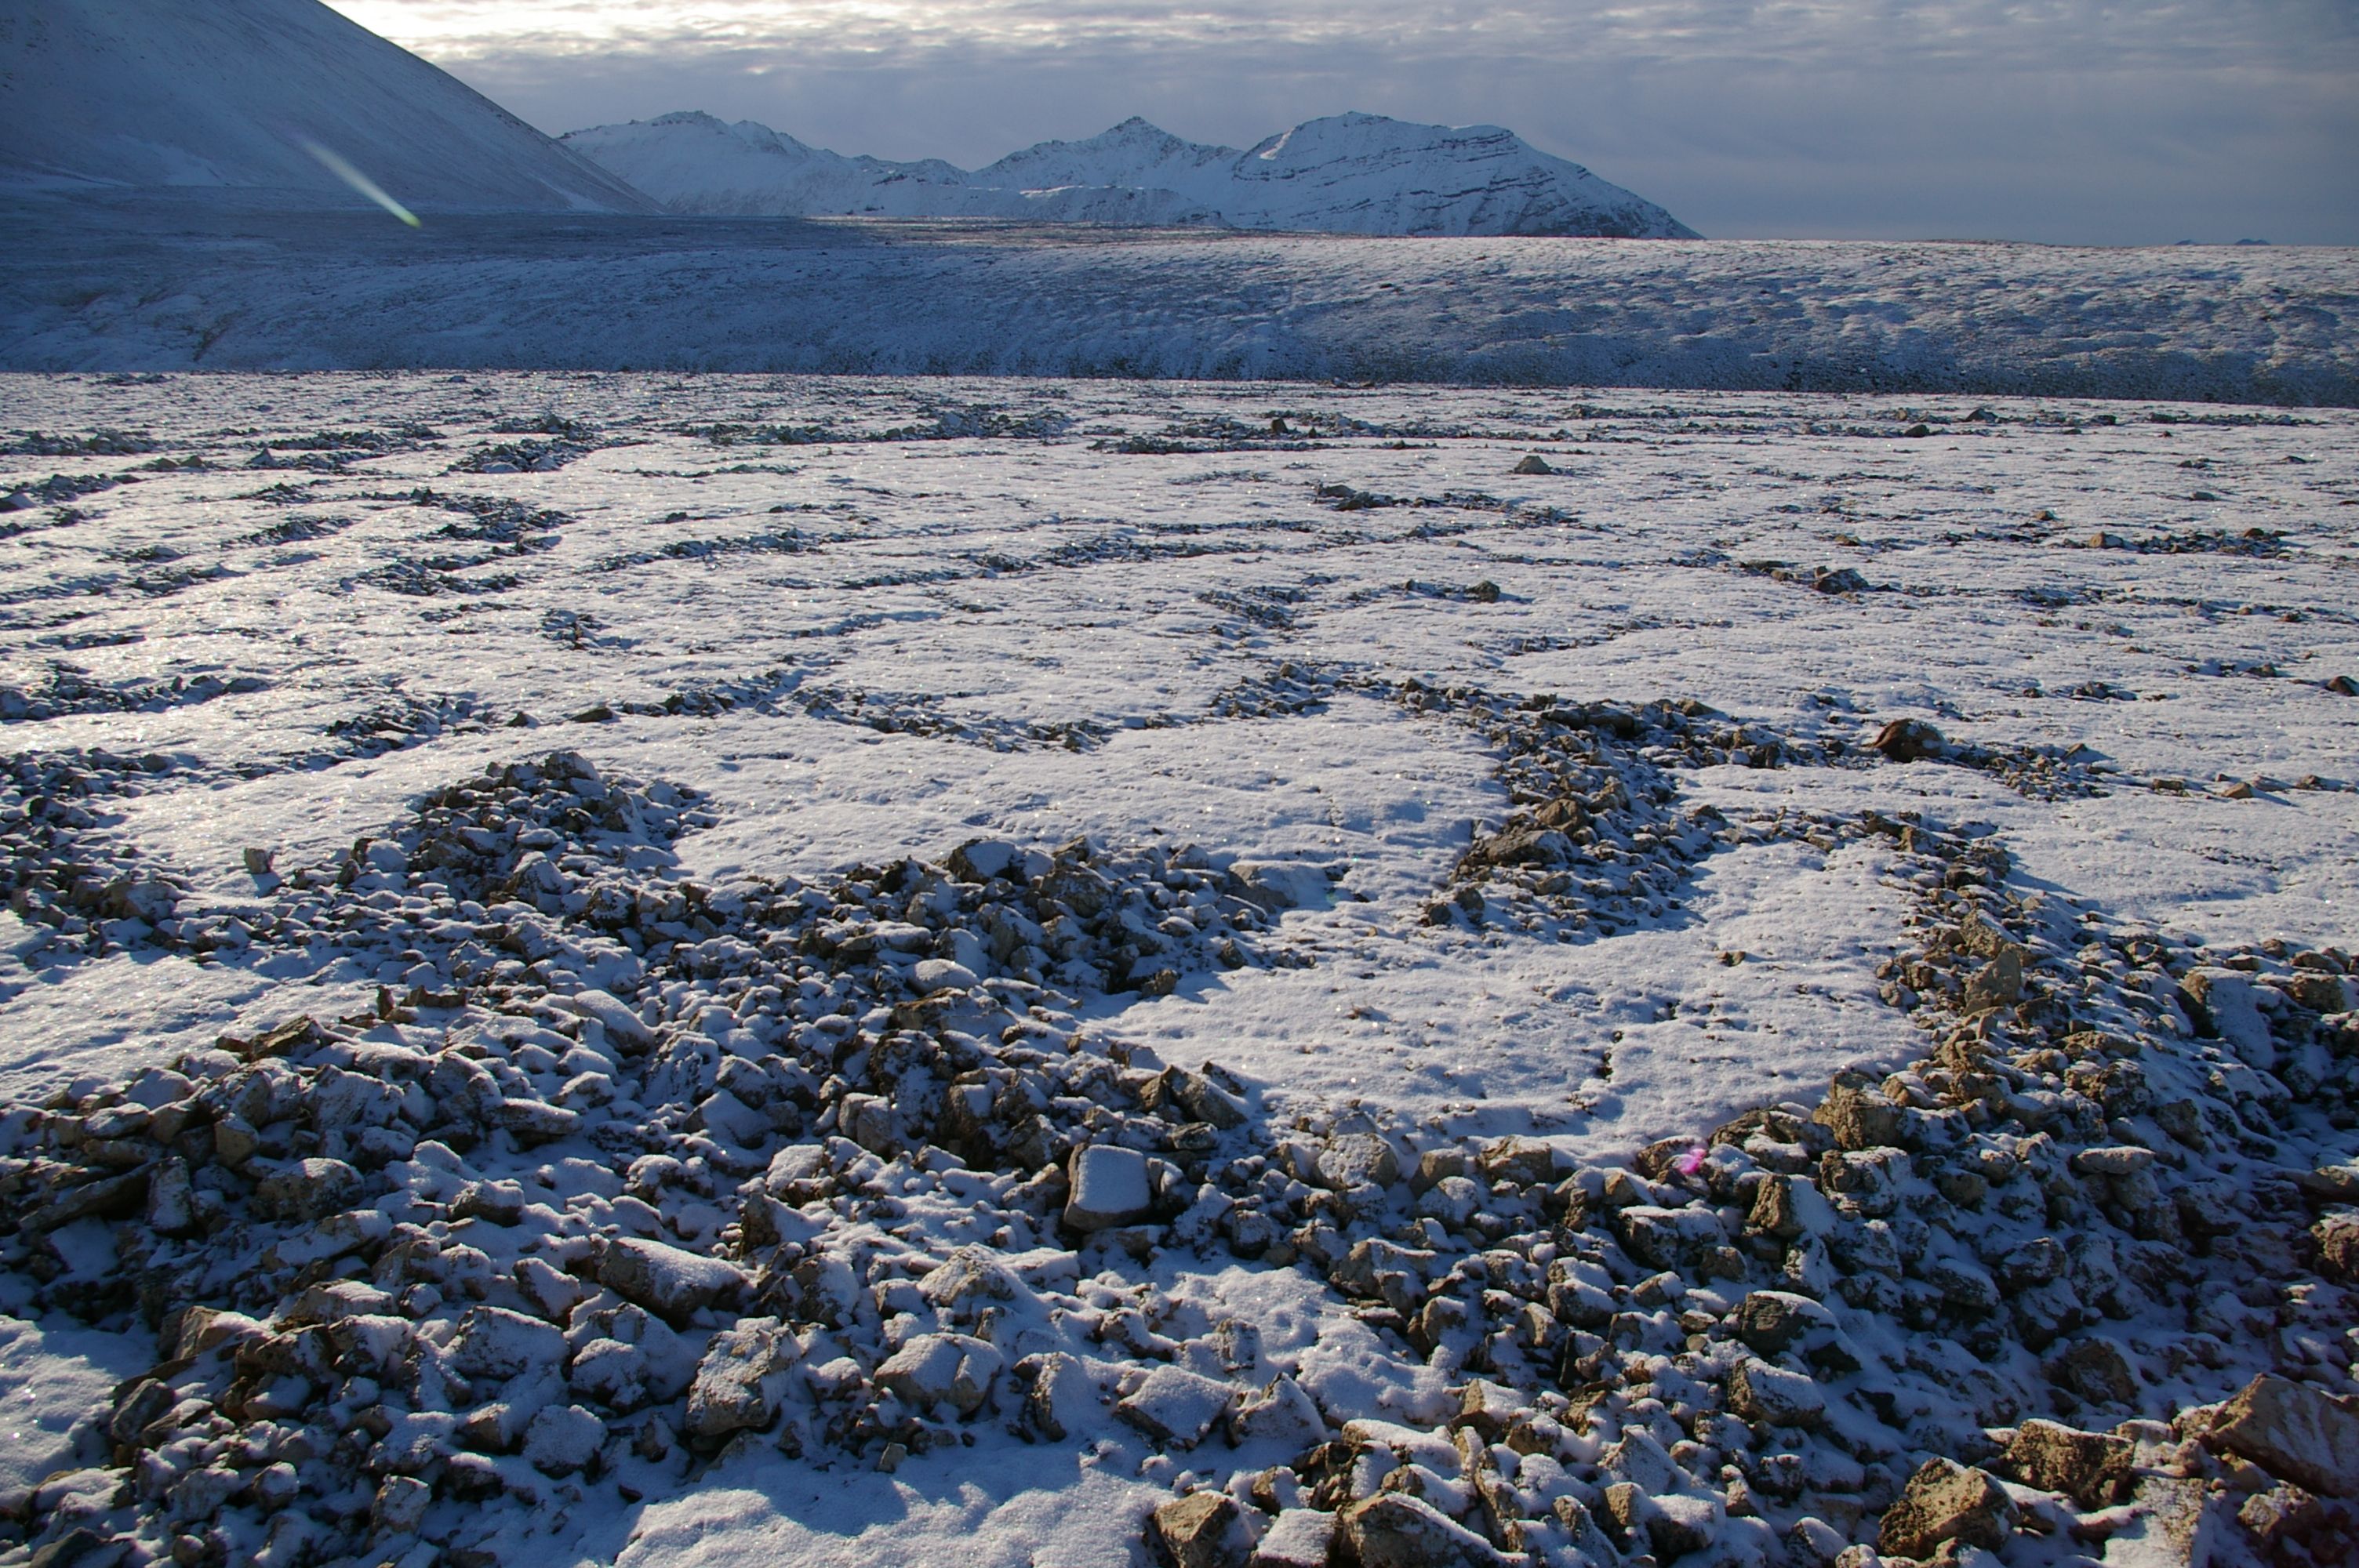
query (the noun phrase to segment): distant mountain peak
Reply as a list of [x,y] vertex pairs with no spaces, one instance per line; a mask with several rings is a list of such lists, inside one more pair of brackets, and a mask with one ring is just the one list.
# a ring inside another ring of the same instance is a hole
[[720,123],[693,112],[574,133],[564,141],[679,211],[723,214],[978,217],[1134,224],[1212,223],[1249,229],[1380,234],[1506,234],[1693,238],[1669,212],[1568,161],[1539,152],[1501,126],[1437,126],[1350,111],[1305,122],[1244,150],[1185,141],[1136,114],[1087,139],[1036,143],[972,173],[937,160],[901,164],[812,149],[749,121],[730,128],[750,151],[790,150],[792,157],[748,160],[709,135]]

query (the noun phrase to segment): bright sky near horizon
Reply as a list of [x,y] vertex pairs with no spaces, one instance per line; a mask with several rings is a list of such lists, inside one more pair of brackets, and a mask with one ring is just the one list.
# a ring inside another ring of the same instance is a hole
[[1088,135],[1136,113],[1183,137],[1241,146],[1311,116],[1354,109],[1426,122],[1499,124],[1658,202],[1710,236],[2006,238],[2114,244],[2266,238],[2280,243],[2359,243],[2359,0],[1357,0],[1349,5],[1293,0],[331,0],[339,11],[432,60],[550,133],[689,108],[761,122],[814,145],[897,158],[939,156],[971,168],[1039,139]]

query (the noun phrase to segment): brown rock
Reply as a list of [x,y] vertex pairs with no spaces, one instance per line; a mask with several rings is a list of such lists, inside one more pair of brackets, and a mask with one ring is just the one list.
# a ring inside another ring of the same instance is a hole
[[2321,1262],[2327,1271],[2349,1281],[2359,1283],[2359,1212],[2342,1211],[2322,1217],[2312,1228],[2311,1234],[2318,1246]]
[[2109,1340],[2092,1338],[2073,1342],[2049,1366],[2050,1379],[2090,1402],[2127,1405],[2135,1402],[2140,1384],[2120,1348]]
[[1884,725],[1871,742],[1874,749],[1893,762],[1908,762],[1941,754],[1947,749],[1947,742],[1939,730],[1930,724],[1916,719],[1895,719]]
[[2071,1496],[2084,1508],[2096,1509],[2114,1501],[2128,1481],[2135,1444],[2130,1438],[2076,1430],[2053,1422],[2037,1419],[2025,1422],[2006,1451],[2004,1464],[2011,1475],[2024,1485]]
[[1852,1087],[1832,1087],[1813,1114],[1812,1120],[1827,1128],[1840,1149],[1851,1152],[1899,1144],[1903,1119],[1899,1108],[1878,1098],[1872,1098]]
[[2359,1412],[2313,1388],[2265,1373],[2247,1385],[2214,1417],[2209,1441],[2311,1491],[2343,1498],[2359,1497]]
[[1382,1492],[1345,1509],[1337,1520],[1342,1543],[1362,1568],[1501,1568],[1506,1561],[1496,1548],[1423,1500],[1395,1491]]
[[2017,1515],[2017,1507],[1995,1480],[1981,1468],[1963,1466],[1944,1457],[1929,1459],[1910,1477],[1900,1497],[1883,1516],[1876,1545],[1878,1552],[1888,1555],[1930,1558],[1942,1543],[1952,1541],[1996,1551],[2014,1530]]
[[1166,1503],[1155,1509],[1147,1536],[1158,1559],[1175,1568],[1242,1568],[1251,1549],[1236,1503],[1223,1492],[1206,1491]]

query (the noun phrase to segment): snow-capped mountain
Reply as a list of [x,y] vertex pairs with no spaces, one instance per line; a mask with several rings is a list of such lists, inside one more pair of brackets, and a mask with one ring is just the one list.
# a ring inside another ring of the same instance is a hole
[[1245,151],[1183,141],[1136,117],[1088,140],[1040,143],[971,173],[937,159],[904,164],[814,148],[748,120],[733,124],[692,112],[571,133],[562,142],[678,211],[705,214],[1008,218],[1119,223],[1221,224],[1256,230],[1422,235],[1600,235],[1643,238],[1695,237],[1664,210],[1495,126],[1449,128],[1353,113],[1310,121]]
[[314,0],[44,0],[0,8],[0,186],[56,188],[161,187],[265,188],[359,200],[329,164],[341,160],[408,207],[647,211],[647,199],[443,72]]

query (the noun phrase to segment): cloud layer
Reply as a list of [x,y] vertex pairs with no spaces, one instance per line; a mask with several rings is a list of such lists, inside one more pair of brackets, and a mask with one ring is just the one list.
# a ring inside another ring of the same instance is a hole
[[1238,145],[1310,116],[1353,108],[1430,122],[1506,124],[1546,150],[1583,162],[1713,235],[2006,238],[2111,243],[2267,237],[2281,243],[2359,243],[2359,8],[2343,0],[2190,0],[2132,6],[2065,0],[1789,0],[1474,5],[1460,0],[1206,0],[1179,7],[1146,0],[825,0],[788,7],[770,0],[338,0],[337,8],[450,70],[551,132],[688,107],[760,121],[815,144],[898,157],[940,156],[972,166],[1046,136],[1086,135],[1137,113],[1182,135]]

